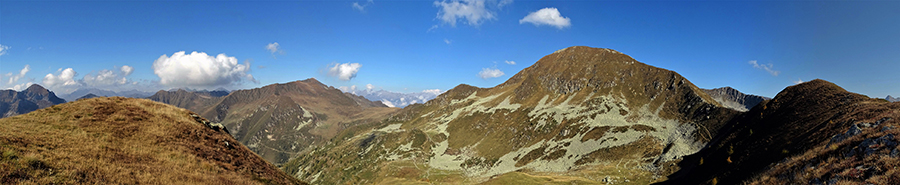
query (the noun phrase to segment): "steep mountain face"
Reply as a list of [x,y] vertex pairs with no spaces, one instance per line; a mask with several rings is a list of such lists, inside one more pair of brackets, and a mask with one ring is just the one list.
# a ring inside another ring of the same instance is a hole
[[161,90],[149,97],[148,99],[184,108],[195,111],[200,111],[206,109],[213,104],[219,101],[229,93],[225,91],[189,91],[181,89],[171,91],[163,91]]
[[224,125],[236,139],[267,160],[276,164],[284,163],[289,159],[312,148],[329,142],[339,131],[357,124],[373,122],[384,119],[387,115],[399,109],[390,108],[379,102],[373,102],[366,99],[325,85],[314,79],[308,79],[282,84],[276,84],[254,89],[233,91],[225,96],[217,97],[205,92],[174,91],[160,91],[150,99],[186,108],[198,112],[212,121]]
[[644,64],[614,50],[584,47],[569,47],[544,57],[532,66],[523,70],[504,83],[492,88],[480,88],[467,85],[459,85],[425,104],[409,106],[380,123],[363,125],[342,131],[332,143],[301,156],[284,165],[283,169],[303,180],[321,184],[370,183],[392,184],[414,182],[461,183],[476,183],[481,182],[503,184],[517,182],[522,179],[550,179],[555,182],[572,183],[628,182],[645,184],[657,181],[676,170],[674,165],[683,156],[697,152],[736,111],[723,107],[704,92],[676,73]]
[[39,85],[35,84],[20,92],[17,92],[13,90],[4,90],[0,91],[0,118],[9,117],[30,112],[39,109],[66,102],[65,100],[59,98],[52,92]]
[[696,154],[686,158],[679,164],[683,169],[672,176],[668,184],[737,184],[743,182],[749,182],[763,184],[807,184],[840,183],[855,184],[859,183],[892,184],[900,183],[900,171],[895,167],[898,163],[897,148],[897,121],[900,117],[900,104],[886,102],[849,92],[829,82],[822,80],[815,80],[786,88],[773,99],[762,102],[747,112],[735,117],[726,124],[708,147]]
[[751,108],[763,101],[771,99],[771,98],[760,96],[741,93],[741,92],[737,90],[730,87],[720,87],[722,88],[710,89],[703,89],[703,91],[722,105],[726,107],[734,109],[742,112],[746,112]]
[[149,100],[114,97],[85,99],[54,106],[18,116],[0,119],[0,183],[7,184],[195,184],[306,184],[293,178],[255,154],[219,127],[210,124],[203,118],[190,111]]
[[375,101],[381,101],[386,105],[390,107],[394,107],[403,108],[409,105],[420,103],[424,103],[428,101],[437,97],[440,93],[440,91],[436,90],[427,91],[423,92],[411,93],[401,93],[382,90],[374,90],[368,89],[366,90],[345,90],[345,92],[349,92],[356,95],[362,96],[370,100]]

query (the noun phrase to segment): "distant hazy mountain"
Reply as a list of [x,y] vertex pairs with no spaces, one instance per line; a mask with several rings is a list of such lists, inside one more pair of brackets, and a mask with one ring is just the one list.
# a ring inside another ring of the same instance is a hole
[[367,89],[365,90],[356,90],[344,91],[357,95],[362,96],[372,101],[380,101],[386,105],[390,107],[397,107],[402,108],[412,104],[420,103],[424,103],[438,96],[441,92],[436,90],[430,91],[410,93],[404,93],[394,92],[383,90],[377,90]]
[[889,95],[885,98],[885,99],[890,102],[896,102],[900,101],[900,98],[896,98]]
[[60,97],[68,101],[73,101],[78,99],[88,94],[93,94],[97,96],[109,97],[116,96],[128,97],[137,98],[147,98],[153,94],[153,92],[147,92],[135,90],[122,91],[118,92],[108,90],[104,90],[95,88],[84,88],[75,90],[71,93],[62,95]]
[[52,92],[39,85],[35,84],[24,90],[19,92],[12,90],[4,90],[0,91],[0,118],[13,116],[52,106],[58,104],[67,102],[66,101],[58,97]]
[[744,94],[737,90],[730,87],[720,87],[722,88],[710,89],[701,89],[709,95],[714,99],[724,106],[730,108],[740,111],[745,112],[761,102],[765,100],[769,100],[770,98],[756,95]]
[[83,96],[77,99],[78,100],[84,99],[88,99],[92,98],[101,97],[91,93],[88,94]]

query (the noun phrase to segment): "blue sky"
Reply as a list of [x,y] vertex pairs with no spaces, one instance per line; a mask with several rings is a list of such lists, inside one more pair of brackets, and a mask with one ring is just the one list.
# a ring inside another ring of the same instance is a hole
[[644,63],[678,72],[702,88],[731,86],[744,92],[772,97],[785,87],[797,82],[819,78],[834,82],[848,90],[874,97],[900,94],[900,76],[894,74],[900,67],[900,13],[900,2],[844,2],[742,1],[738,2],[696,1],[481,1],[190,1],[4,1],[0,5],[0,88],[21,88],[29,83],[36,83],[63,94],[78,88],[152,91],[182,87],[198,89],[243,89],[316,77],[326,85],[364,88],[368,83],[378,89],[400,92],[419,92],[430,89],[446,90],[463,83],[483,87],[494,87],[541,58],[559,49],[577,45],[615,49]]

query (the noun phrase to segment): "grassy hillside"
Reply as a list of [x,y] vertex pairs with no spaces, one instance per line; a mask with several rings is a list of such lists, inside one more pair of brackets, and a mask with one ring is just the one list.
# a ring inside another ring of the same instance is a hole
[[206,119],[191,117],[194,112],[149,100],[114,97],[84,99],[39,110],[23,115],[0,119],[0,183],[7,184],[221,184],[305,184],[282,172],[249,150],[222,130],[213,129],[199,122]]

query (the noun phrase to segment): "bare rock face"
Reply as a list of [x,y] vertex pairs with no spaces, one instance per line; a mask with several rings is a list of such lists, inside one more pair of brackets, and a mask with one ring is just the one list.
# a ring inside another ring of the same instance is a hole
[[[716,133],[725,121],[739,112],[721,106],[718,102],[677,73],[640,63],[628,56],[613,50],[578,46],[564,49],[544,57],[533,65],[516,74],[504,83],[492,88],[480,88],[462,84],[421,105],[409,106],[380,123],[351,127],[339,133],[332,144],[316,149],[285,164],[284,169],[301,179],[316,183],[393,183],[416,182],[459,183],[509,183],[503,179],[532,178],[536,175],[546,174],[563,179],[586,179],[599,174],[610,175],[607,181],[649,183],[676,170],[673,166],[684,156],[700,150]],[[611,175],[608,171],[629,171],[630,173]],[[600,183],[602,179],[585,180],[586,183]],[[429,175],[435,173],[448,174],[443,176]]]

